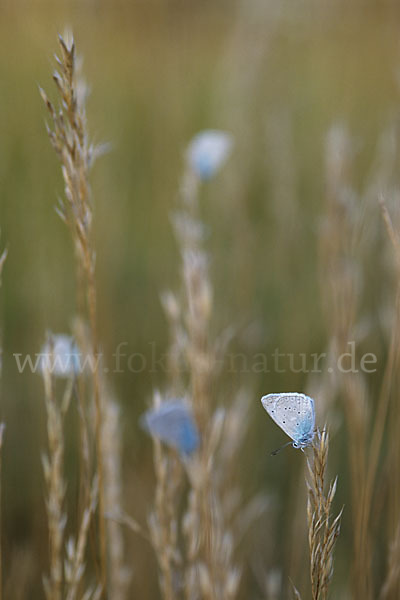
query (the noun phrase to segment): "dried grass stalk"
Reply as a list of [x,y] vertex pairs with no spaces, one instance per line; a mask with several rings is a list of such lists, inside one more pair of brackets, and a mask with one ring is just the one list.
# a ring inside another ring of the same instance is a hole
[[309,474],[309,478],[307,482],[308,494],[307,514],[308,522],[308,533],[310,553],[310,569],[313,600],[326,600],[329,586],[333,572],[333,554],[336,541],[340,531],[340,525],[343,508],[333,520],[331,516],[332,503],[335,495],[337,483],[337,477],[331,481],[327,493],[325,489],[325,484],[329,441],[329,437],[326,431],[321,432],[317,431],[313,444],[313,459],[311,464],[307,459]]
[[[121,453],[122,437],[119,406],[110,396],[106,389],[103,393],[104,403],[104,419],[102,436],[104,447],[105,506],[106,514],[114,513],[118,514],[122,513],[122,474]],[[131,578],[131,571],[125,562],[125,551],[123,535],[120,523],[112,519],[107,519],[109,554],[109,596],[114,600],[125,600],[128,596],[128,589]]]
[[[180,597],[183,583],[182,566],[182,557],[179,545],[179,508],[183,478],[182,466],[178,458],[173,451],[163,448],[158,440],[153,439],[154,464],[156,479],[156,491],[154,508],[149,517],[149,525],[150,539],[157,557],[160,573],[160,586],[163,598],[167,600],[175,600]],[[159,403],[156,398],[155,405]]]
[[0,600],[2,599],[2,553],[1,549],[2,539],[1,516],[1,505],[2,483],[2,453],[3,439],[5,427],[5,423],[0,423]]
[[[359,265],[363,249],[366,256],[374,247],[369,236],[364,231],[366,207],[375,211],[378,197],[386,232],[392,246],[396,280],[393,316],[391,320],[389,347],[379,394],[375,403],[369,393],[370,387],[364,373],[337,373],[337,382],[339,386],[347,423],[351,474],[354,548],[353,582],[354,594],[367,600],[373,597],[372,567],[373,545],[373,520],[375,495],[380,462],[386,446],[388,467],[392,472],[388,516],[389,527],[395,529],[399,520],[400,472],[399,466],[400,446],[398,432],[400,421],[399,401],[396,395],[400,356],[399,348],[400,338],[400,243],[397,223],[391,214],[396,215],[395,205],[389,210],[381,191],[393,183],[391,172],[395,170],[398,158],[396,148],[391,142],[392,132],[388,138],[384,136],[378,148],[377,163],[371,174],[364,198],[358,198],[355,190],[351,188],[349,173],[352,166],[352,146],[350,137],[342,126],[336,126],[329,132],[326,155],[327,179],[327,216],[321,238],[322,278],[327,310],[326,319],[331,328],[332,344],[336,358],[348,350],[348,342],[357,340],[358,314],[361,295],[362,275]],[[385,436],[386,427],[388,434],[386,443]]]
[[[176,389],[186,389],[185,395],[191,402],[201,438],[201,445],[197,452],[184,462],[190,485],[186,512],[183,516],[182,527],[185,542],[184,596],[187,600],[216,600],[223,597],[227,600],[235,598],[238,592],[241,574],[234,556],[238,540],[260,511],[260,502],[254,501],[244,506],[235,479],[235,469],[248,422],[248,396],[240,393],[226,409],[218,408],[213,388],[218,341],[212,341],[210,325],[213,307],[213,290],[209,270],[209,258],[204,246],[204,225],[199,216],[198,194],[200,181],[188,164],[182,183],[179,207],[172,218],[182,261],[182,297],[169,294],[163,298],[171,329],[171,342],[170,364]],[[158,469],[159,510],[167,516],[163,503],[166,499],[168,506],[167,487],[172,484],[168,477],[168,461],[162,462],[160,455],[156,460],[156,473]],[[187,365],[188,381],[177,375],[182,364]],[[164,530],[171,526],[171,512]],[[164,451],[157,445],[156,454]],[[163,492],[162,480],[166,480],[166,487]]]
[[[68,540],[66,545],[65,570],[65,585],[66,591],[65,596],[66,600],[75,600],[80,597],[79,592],[85,571],[85,557],[89,528],[96,509],[98,498],[98,478],[95,477],[92,483],[87,503],[82,515],[81,521],[76,540],[72,535]],[[100,598],[103,591],[101,583],[95,588],[88,587],[83,596],[87,600],[92,600]]]
[[[159,568],[160,589],[165,600],[175,600],[182,597],[184,574],[183,557],[179,542],[181,524],[180,520],[181,516],[180,511],[184,482],[184,470],[181,460],[175,451],[161,444],[157,439],[153,437],[153,458],[156,481],[155,500],[154,506],[148,520],[150,539],[156,554]],[[168,320],[170,341],[167,356],[168,390],[164,397],[155,391],[153,398],[153,405],[155,409],[160,407],[161,403],[169,398],[182,398],[185,394],[185,386],[182,376],[186,343],[186,333],[181,322],[182,310],[180,299],[170,291],[162,293],[161,302]]]
[[[79,62],[76,56],[74,40],[67,42],[59,36],[60,58],[56,57],[58,69],[53,76],[60,98],[59,110],[54,106],[41,88],[40,92],[49,112],[53,127],[46,126],[52,144],[60,160],[65,187],[65,199],[59,201],[57,212],[70,230],[77,257],[78,282],[80,287],[80,297],[86,297],[91,339],[91,353],[95,360],[99,354],[97,327],[97,303],[95,281],[95,253],[92,241],[92,204],[89,181],[89,173],[99,150],[90,143],[87,130],[85,106],[87,88],[79,73]],[[105,511],[102,437],[103,411],[97,360],[93,361],[92,384],[96,411],[95,422],[95,435],[97,466],[99,485],[99,536],[102,586],[106,590],[107,571]]]
[[[150,540],[155,552],[159,567],[159,581],[162,595],[165,600],[175,600],[181,597],[184,577],[183,570],[183,558],[179,543],[180,527],[180,508],[184,483],[184,470],[180,459],[175,451],[161,444],[157,439],[153,436],[153,457],[156,485],[154,506],[148,520]],[[186,334],[181,323],[181,305],[179,299],[171,291],[162,293],[161,302],[168,320],[170,341],[167,355],[168,373],[168,391],[164,398],[159,392],[155,392],[153,398],[153,408],[158,409],[163,401],[169,398],[179,398],[185,396],[185,387],[182,376],[186,343]]]
[[[64,503],[66,488],[66,483],[64,477],[64,442],[63,423],[72,393],[72,386],[69,386],[64,401],[60,407],[55,394],[54,380],[50,368],[50,364],[44,365],[43,374],[47,420],[48,454],[43,454],[42,461],[47,492],[46,503],[49,537],[50,573],[43,579],[46,596],[48,600],[60,600],[63,596],[63,550],[64,534],[67,518],[64,509]],[[51,338],[48,345],[51,349]]]
[[188,471],[191,488],[189,493],[188,506],[183,525],[186,542],[186,548],[188,565],[185,574],[185,595],[188,600],[194,600],[199,597],[209,600],[218,598],[217,581],[216,547],[224,532],[218,530],[216,520],[218,501],[213,484],[212,470],[215,463],[215,453],[220,442],[223,422],[223,414],[220,410],[213,413],[214,400],[211,393],[212,369],[214,354],[209,338],[212,309],[212,286],[208,271],[209,259],[203,246],[204,226],[199,217],[198,194],[200,181],[189,165],[184,174],[181,190],[181,202],[173,220],[176,236],[182,259],[182,314],[185,337],[184,356],[189,372],[189,396],[202,439],[201,447],[188,466]]
[[[350,136],[343,125],[337,124],[328,132],[326,148],[326,166],[327,208],[320,248],[322,289],[326,312],[326,320],[330,329],[332,356],[336,365],[339,356],[349,351],[349,342],[356,339],[356,330],[362,281],[362,274],[359,263],[360,240],[363,223],[363,214],[356,208],[349,178],[353,148]],[[342,372],[339,368],[336,372],[339,396],[342,401],[346,420],[351,478],[352,507],[354,519],[353,536],[354,549],[353,584],[356,595],[368,599],[371,592],[370,575],[371,539],[363,509],[367,480],[368,460],[367,462],[370,406],[369,389],[363,372]]]
[[400,415],[398,397],[398,376],[400,360],[400,244],[398,216],[393,206],[394,218],[389,210],[383,197],[380,196],[379,201],[383,219],[388,237],[392,246],[392,252],[394,257],[396,286],[395,307],[391,331],[389,351],[382,384],[371,444],[371,473],[366,501],[366,508],[369,509],[372,503],[372,499],[374,478],[378,470],[381,447],[384,436],[387,414],[389,412],[387,470],[394,474],[391,478],[388,513],[388,531],[394,530],[394,535],[388,549],[388,570],[381,589],[380,598],[397,598],[400,593],[400,571],[399,567],[400,553],[400,539],[399,510],[400,487],[399,464],[400,443],[398,434],[400,421]]
[[[5,423],[0,423],[0,600],[2,600],[3,583],[2,578],[3,569],[2,560],[2,529],[1,525],[2,523],[1,514],[2,482],[2,471],[1,467],[2,461],[2,451],[3,439],[5,427]],[[4,250],[0,256],[0,286],[1,284],[1,277],[3,268],[7,255],[7,250]],[[2,368],[2,351],[1,336],[0,338],[0,378],[1,380]]]
[[[265,509],[266,501],[263,496],[254,497],[245,505],[235,478],[235,466],[238,462],[244,439],[248,430],[248,409],[250,404],[246,395],[243,393],[239,395],[228,409],[216,409],[211,417],[208,441],[202,455],[194,458],[188,465],[188,473],[191,486],[187,511],[184,518],[183,529],[187,543],[187,562],[185,585],[185,597],[190,600],[201,598],[218,599],[222,597],[231,600],[237,597],[242,569],[237,563],[236,552],[239,543],[250,526]],[[209,527],[204,527],[205,521]]]

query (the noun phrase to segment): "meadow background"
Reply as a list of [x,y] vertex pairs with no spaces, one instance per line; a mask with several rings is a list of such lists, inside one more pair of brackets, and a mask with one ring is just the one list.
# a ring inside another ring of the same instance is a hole
[[[23,580],[21,598],[43,598],[41,578],[47,564],[47,529],[40,455],[46,444],[43,387],[39,374],[19,373],[13,353],[39,353],[47,331],[69,332],[76,305],[74,260],[68,232],[52,208],[63,189],[58,163],[44,129],[45,110],[36,85],[52,92],[53,53],[57,51],[57,34],[72,27],[91,92],[88,103],[89,128],[96,142],[110,142],[110,151],[98,160],[92,173],[99,309],[99,333],[111,384],[122,411],[124,508],[143,524],[153,501],[154,486],[151,441],[137,424],[155,388],[165,383],[165,373],[151,371],[112,373],[113,353],[122,341],[128,354],[139,353],[149,361],[167,350],[168,330],[159,299],[162,290],[179,285],[179,255],[169,220],[178,193],[186,144],[201,129],[216,128],[232,132],[235,142],[233,153],[221,172],[201,189],[201,213],[210,230],[207,241],[214,287],[213,328],[216,333],[233,324],[237,329],[229,351],[251,358],[257,353],[325,353],[330,341],[331,322],[322,302],[326,285],[321,274],[320,245],[326,211],[326,134],[335,123],[344,123],[354,141],[350,172],[355,204],[363,212],[367,188],[383,130],[395,131],[398,121],[400,93],[399,10],[395,3],[231,0],[214,2],[172,1],[115,2],[94,0],[85,2],[0,2],[0,212],[1,244],[9,247],[1,287],[3,346],[1,420],[6,423],[2,475],[2,542],[5,597],[15,600],[15,582]],[[245,564],[240,598],[289,598],[288,576],[303,591],[308,586],[305,514],[304,454],[290,449],[274,458],[268,454],[286,438],[265,414],[258,399],[269,391],[310,391],[313,381],[305,373],[241,372],[224,367],[222,404],[229,404],[231,393],[245,385],[252,396],[250,433],[236,468],[245,497],[262,490],[266,495],[265,512],[241,542],[240,552]],[[362,244],[357,261],[363,281],[358,293],[360,321],[367,329],[357,352],[374,352],[378,358],[376,374],[367,377],[372,415],[387,353],[386,308],[395,302],[388,243],[376,196],[376,211],[370,211],[365,230],[376,229],[372,245]],[[331,425],[330,474],[339,476],[336,507],[346,506],[337,547],[332,597],[351,598],[352,520],[347,444],[352,432],[347,430],[341,403],[335,400],[321,416]],[[150,545],[126,531],[126,556],[133,569],[130,598],[158,598],[157,565]],[[384,525],[374,539],[373,569],[378,581],[384,578],[387,548],[393,532]],[[72,473],[78,457],[71,439],[66,448],[66,469]],[[276,596],[268,596],[264,585],[265,574],[278,580]],[[72,474],[67,497],[76,495]],[[316,395],[317,423],[320,400]]]

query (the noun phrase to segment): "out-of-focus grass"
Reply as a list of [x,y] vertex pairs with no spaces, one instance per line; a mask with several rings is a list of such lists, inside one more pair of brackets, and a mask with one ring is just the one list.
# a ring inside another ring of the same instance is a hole
[[[398,107],[398,41],[391,11],[347,9],[315,10],[284,5],[282,10],[256,2],[192,5],[158,2],[133,4],[93,3],[70,5],[35,4],[0,8],[0,130],[0,226],[10,251],[3,277],[4,353],[2,420],[7,423],[3,494],[5,561],[17,545],[28,545],[38,558],[37,586],[45,559],[45,525],[40,457],[44,429],[40,377],[27,373],[18,375],[13,353],[38,353],[46,330],[67,331],[75,307],[74,274],[69,237],[52,208],[63,184],[44,130],[45,115],[36,84],[49,86],[49,66],[56,33],[69,24],[73,28],[93,91],[89,104],[89,124],[96,140],[111,141],[111,150],[95,167],[93,177],[98,263],[97,271],[101,336],[108,365],[113,369],[112,353],[120,342],[127,342],[127,353],[142,353],[148,362],[166,347],[166,328],[159,302],[159,292],[176,281],[177,251],[170,231],[169,216],[180,178],[183,148],[190,137],[201,128],[216,127],[232,131],[237,142],[230,164],[203,192],[204,219],[210,224],[210,246],[218,316],[216,328],[233,323],[246,324],[233,343],[234,350],[250,356],[256,353],[324,351],[325,329],[320,310],[316,250],[324,192],[322,150],[326,129],[338,118],[348,123],[359,143],[354,178],[361,183],[370,165],[378,134]],[[279,525],[284,542],[270,549],[266,540],[258,541],[272,565],[281,565],[291,541],[287,516],[293,508],[299,457],[293,453],[266,464],[265,453],[279,443],[280,435],[265,422],[258,424],[260,391],[304,388],[306,375],[270,373],[226,374],[233,387],[245,379],[254,389],[254,433],[244,460],[252,461],[252,473],[243,476],[249,489],[264,485],[280,494]],[[126,471],[132,508],[144,519],[151,494],[149,446],[136,424],[153,387],[163,381],[162,373],[145,371],[136,374],[128,371],[110,375],[124,410]],[[292,221],[280,222],[275,163],[278,139],[269,127],[281,119],[289,126],[289,147],[283,150],[293,177]],[[345,514],[343,540],[339,540],[337,556],[339,578],[345,560],[350,516]],[[133,583],[147,599],[154,590],[150,578]],[[136,574],[150,554],[137,553],[133,541]],[[346,494],[345,476],[340,494]]]

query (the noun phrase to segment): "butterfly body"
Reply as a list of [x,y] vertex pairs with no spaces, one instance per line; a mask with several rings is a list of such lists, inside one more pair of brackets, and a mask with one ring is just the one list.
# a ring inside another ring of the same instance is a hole
[[268,394],[261,399],[264,408],[277,425],[293,440],[292,445],[294,448],[303,449],[311,444],[314,436],[315,424],[315,419],[314,402],[312,398],[304,394],[298,393],[279,393],[277,394]]

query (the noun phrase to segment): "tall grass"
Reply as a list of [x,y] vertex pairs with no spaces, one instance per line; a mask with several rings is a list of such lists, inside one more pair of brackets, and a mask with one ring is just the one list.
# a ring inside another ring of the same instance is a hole
[[64,535],[66,520],[66,515],[64,511],[64,504],[66,485],[64,470],[64,417],[68,407],[72,391],[72,386],[67,390],[65,399],[60,407],[55,394],[54,379],[49,369],[44,368],[43,373],[47,419],[48,453],[42,456],[43,467],[47,491],[46,505],[47,511],[49,534],[50,574],[44,580],[46,596],[49,600],[61,600],[63,584],[63,557]]
[[[191,408],[200,437],[200,445],[191,456],[184,459],[154,438],[154,461],[156,480],[155,504],[149,516],[149,533],[145,534],[154,548],[160,572],[160,591],[167,600],[182,596],[188,600],[238,598],[242,569],[236,555],[237,523],[244,522],[248,525],[262,513],[262,500],[257,498],[245,506],[234,474],[248,426],[249,393],[242,391],[226,404],[216,395],[218,372],[216,366],[227,348],[220,337],[213,338],[211,326],[214,300],[204,233],[205,227],[200,217],[199,194],[203,178],[187,154],[179,202],[172,219],[181,259],[181,289],[177,293],[167,292],[162,299],[170,325],[169,378],[166,393],[153,396],[156,411],[168,397],[185,397]],[[123,598],[127,591],[120,534],[111,514],[108,543],[105,521],[107,510],[122,515],[120,481],[118,462],[112,441],[117,436],[115,410],[108,403],[107,428],[104,420],[105,404],[97,360],[91,373],[95,412],[94,436],[96,452],[95,477],[89,487],[90,462],[87,438],[82,447],[84,469],[82,522],[76,541],[71,537],[66,546],[66,565],[63,577],[64,485],[62,469],[63,457],[63,413],[68,407],[72,386],[61,409],[55,403],[51,376],[45,373],[46,404],[48,417],[49,457],[44,463],[48,494],[48,517],[50,537],[50,577],[45,581],[48,599],[60,600],[65,579],[67,599],[75,598],[81,583],[90,521],[98,499],[98,545],[100,557],[100,582],[96,590],[87,590],[89,597],[112,594],[113,598]],[[78,76],[74,41],[67,43],[60,37],[59,71],[53,75],[61,99],[60,110],[55,109],[45,93],[40,91],[53,121],[47,132],[61,161],[65,187],[65,200],[58,205],[58,212],[71,231],[77,259],[78,307],[81,316],[87,316],[89,327],[80,342],[95,359],[99,354],[95,278],[95,254],[92,242],[92,205],[88,175],[97,151],[89,142],[86,125],[85,104],[86,88]],[[348,140],[340,129],[332,130],[327,146],[328,218],[331,234],[325,237],[321,255],[326,264],[327,287],[331,292],[333,346],[337,355],[344,353],[352,334],[356,312],[357,292],[351,257],[342,256],[343,243],[350,253],[357,234],[347,226],[345,212],[342,207],[343,167],[346,163]],[[368,530],[370,497],[385,415],[384,407],[373,436],[372,461],[368,471],[366,462],[367,434],[365,386],[362,376],[351,375],[342,379],[346,415],[350,432],[349,449],[353,486],[353,506],[362,508],[355,516],[354,538],[355,558],[355,589],[365,597],[370,593],[370,584],[361,567],[371,561],[370,535]],[[333,570],[333,550],[339,531],[340,515],[331,522],[330,517],[336,482],[332,483],[326,495],[324,489],[328,437],[324,432],[317,435],[308,489],[308,523],[311,569],[312,599],[325,599]],[[86,385],[81,381],[77,388],[80,399],[82,442],[89,436],[87,429],[88,408],[81,397]],[[108,560],[112,563],[113,584],[109,585]],[[105,476],[105,465],[109,465],[107,483]]]
[[[292,579],[294,597],[321,600],[332,597],[396,600],[400,589],[400,462],[398,377],[400,330],[399,311],[400,251],[397,166],[399,154],[392,124],[379,141],[374,164],[363,182],[353,180],[358,144],[344,125],[335,125],[328,133],[325,150],[325,187],[319,244],[320,284],[330,365],[334,365],[355,340],[358,350],[373,348],[385,370],[374,374],[335,371],[309,376],[296,374],[289,382],[314,390],[318,426],[326,419],[329,431],[316,432],[312,448],[303,453],[290,450],[273,459],[267,453],[274,445],[266,420],[260,427],[265,438],[247,445],[257,430],[259,374],[252,370],[242,377],[226,371],[231,343],[248,349],[269,347],[279,332],[279,313],[287,324],[281,337],[301,346],[305,336],[303,282],[297,281],[295,249],[305,246],[315,230],[300,231],[306,220],[297,198],[296,137],[287,108],[275,112],[267,128],[272,187],[276,186],[273,206],[265,208],[262,185],[249,171],[248,180],[243,174],[242,154],[226,165],[227,179],[203,181],[186,154],[177,201],[170,214],[178,256],[175,271],[164,273],[175,280],[175,288],[160,295],[168,326],[167,372],[150,379],[154,390],[151,409],[157,412],[171,400],[181,402],[199,432],[199,445],[189,454],[168,446],[153,434],[151,463],[136,424],[124,417],[131,412],[118,403],[101,359],[96,256],[90,169],[100,150],[89,142],[85,105],[87,96],[73,39],[60,38],[58,65],[54,78],[58,99],[54,102],[41,90],[50,118],[48,133],[61,165],[66,194],[56,209],[71,233],[76,260],[76,317],[73,321],[73,337],[83,356],[91,356],[93,369],[68,373],[63,382],[49,369],[43,369],[46,436],[43,466],[49,564],[43,569],[30,549],[14,553],[8,539],[0,545],[0,597],[2,590],[2,548],[6,550],[5,596],[10,599],[30,597],[31,564],[36,574],[44,570],[44,593],[49,600],[107,599],[122,600],[152,592],[168,600],[266,599],[286,598]],[[271,314],[268,330],[257,318],[257,301],[248,308],[256,326],[238,329],[239,338],[231,340],[234,328],[224,321],[233,311],[232,289],[242,287],[241,270],[246,271],[246,286],[236,291],[244,297],[258,294]],[[155,245],[144,227],[143,244],[153,252],[142,256],[144,286],[155,254],[164,254],[167,235]],[[250,266],[258,252],[269,248],[264,270],[272,270],[267,290]],[[255,87],[265,61],[260,51],[241,85],[248,80]],[[138,411],[145,410],[146,401],[134,376],[127,380]],[[119,310],[108,294],[101,310],[109,310],[106,327],[113,329]],[[224,298],[224,284],[239,256],[238,279]],[[262,387],[285,382],[286,374],[267,373]],[[134,431],[139,441],[134,456],[125,442],[125,433]],[[239,204],[236,183],[250,206],[232,217]],[[247,29],[241,20],[231,43],[237,46]],[[8,443],[2,448],[4,427],[0,425],[0,457],[8,452]],[[31,537],[45,530],[39,514]],[[214,194],[225,193],[220,205],[209,206]],[[374,290],[378,264],[383,293]],[[57,336],[49,336],[50,356]],[[136,170],[131,183],[146,175]],[[393,306],[383,316],[383,302]],[[0,480],[0,494],[10,482]],[[222,245],[233,238],[232,251]],[[286,288],[279,288],[277,271]],[[152,319],[153,304],[145,307]],[[152,280],[152,294],[160,284]]]
[[[81,520],[76,536],[71,536],[65,546],[65,567],[63,571],[63,534],[66,518],[62,511],[65,489],[62,472],[63,454],[63,415],[67,410],[73,389],[71,384],[60,410],[55,399],[51,373],[44,372],[48,420],[49,458],[44,462],[48,493],[48,515],[50,538],[51,573],[46,585],[48,599],[58,600],[62,597],[73,600],[81,593],[90,524],[98,503],[98,547],[100,559],[100,584],[85,591],[87,598],[107,597],[109,589],[115,598],[121,598],[125,580],[122,573],[123,549],[117,524],[110,522],[108,530],[112,539],[107,543],[106,511],[111,508],[118,509],[120,476],[118,436],[118,415],[114,406],[100,395],[104,391],[99,372],[99,345],[97,329],[97,299],[95,281],[95,252],[92,239],[92,215],[93,209],[89,181],[89,172],[98,151],[90,142],[87,130],[85,107],[87,92],[86,86],[79,73],[79,59],[75,56],[75,41],[59,38],[60,58],[56,57],[59,69],[52,75],[60,97],[59,108],[55,107],[41,88],[40,92],[51,117],[52,126],[47,129],[51,142],[61,162],[65,188],[65,199],[59,201],[57,212],[71,232],[76,256],[78,291],[77,301],[80,318],[87,317],[88,327],[83,323],[77,326],[76,336],[82,349],[92,358],[90,373],[95,414],[93,431],[88,424],[91,420],[91,400],[84,397],[87,387],[85,373],[73,374],[75,393],[78,399],[80,419],[81,455]],[[95,467],[92,475],[91,438],[93,432],[95,442]],[[112,569],[112,582],[108,585],[107,574],[109,565]],[[107,450],[107,458],[103,451],[103,444]],[[104,423],[104,411],[108,422]]]
[[[81,312],[88,315],[90,326],[91,352],[96,359],[99,355],[99,344],[97,330],[97,303],[95,279],[95,250],[92,244],[92,200],[90,196],[89,171],[96,157],[96,148],[91,144],[87,130],[85,108],[87,90],[84,82],[77,71],[77,63],[74,40],[65,43],[61,36],[59,40],[61,58],[57,60],[59,68],[53,75],[60,98],[60,110],[56,109],[41,89],[42,96],[50,114],[53,129],[48,128],[48,133],[53,146],[61,162],[65,188],[65,200],[59,202],[58,213],[70,230],[76,253]],[[96,457],[99,482],[99,529],[101,572],[102,585],[106,590],[107,582],[106,530],[105,520],[104,463],[102,445],[103,409],[100,394],[100,384],[97,360],[92,373],[92,385],[96,412],[95,423]],[[83,305],[85,299],[87,304]]]
[[[235,557],[236,540],[263,510],[262,498],[254,498],[244,505],[235,475],[235,468],[248,428],[248,395],[241,390],[225,407],[214,391],[219,353],[225,349],[222,337],[212,340],[210,323],[213,307],[213,288],[209,273],[209,258],[205,248],[205,226],[199,216],[199,195],[201,179],[187,159],[181,187],[179,203],[173,214],[172,219],[181,259],[181,289],[177,294],[170,291],[163,294],[162,301],[170,325],[169,382],[165,397],[186,397],[192,409],[200,435],[200,446],[189,459],[180,460],[176,453],[162,447],[157,439],[154,440],[154,462],[157,485],[154,508],[150,520],[151,539],[156,553],[161,574],[160,585],[163,597],[167,599],[184,597],[188,600],[228,598],[237,598],[242,570]],[[163,398],[156,394],[154,404],[156,409],[162,404]],[[182,494],[187,498],[182,509]]]
[[308,466],[310,478],[308,486],[308,501],[307,510],[309,537],[311,583],[313,600],[325,600],[328,595],[328,589],[333,573],[333,552],[340,529],[340,523],[342,511],[332,520],[331,516],[332,504],[336,492],[337,478],[330,483],[328,491],[325,490],[325,484],[329,443],[327,431],[321,433],[318,429],[313,445],[313,460],[312,465],[308,461]]
[[[353,142],[345,127],[336,125],[329,133],[326,156],[327,178],[327,215],[321,249],[321,257],[323,268],[322,281],[333,350],[336,357],[348,350],[349,340],[358,340],[360,300],[365,268],[360,252],[369,253],[368,244],[374,243],[373,234],[380,226],[377,208],[380,203],[384,226],[393,249],[393,257],[387,261],[398,266],[398,235],[381,194],[383,190],[393,185],[391,167],[394,163],[393,147],[386,133],[382,136],[375,167],[370,175],[363,197],[364,206],[357,207],[352,197],[354,193],[350,176],[352,166]],[[377,550],[373,542],[376,537],[375,506],[383,499],[378,497],[378,467],[385,462],[384,453],[387,457],[396,456],[397,434],[387,423],[388,415],[392,413],[392,421],[396,418],[398,401],[394,392],[399,358],[398,350],[400,337],[398,304],[399,300],[397,267],[395,273],[396,290],[392,300],[393,307],[386,363],[380,388],[376,395],[370,388],[364,372],[340,374],[336,383],[343,406],[348,433],[348,450],[351,478],[353,521],[353,588],[355,597],[371,598],[375,597],[377,586],[373,576],[373,563]],[[393,476],[391,486],[396,487],[398,479],[398,470],[391,466]],[[367,220],[375,220],[372,226],[368,229]],[[396,532],[396,518],[391,527]]]
[[[2,547],[2,510],[1,512],[2,504],[2,452],[3,440],[5,428],[5,423],[0,422],[0,600],[2,599],[3,595],[3,570]],[[1,287],[1,280],[2,272],[7,256],[7,249],[3,250],[0,256],[0,289]],[[2,336],[0,332],[0,380],[1,382],[2,368]]]
[[4,433],[5,427],[5,423],[0,423],[0,599],[4,595],[2,594],[3,586],[3,569],[2,550],[1,545],[2,547],[2,537],[1,516],[1,496],[2,488],[1,481],[2,471],[1,467],[2,451]]

